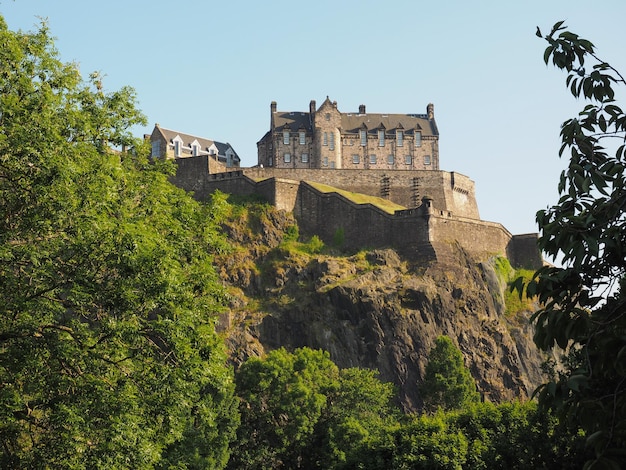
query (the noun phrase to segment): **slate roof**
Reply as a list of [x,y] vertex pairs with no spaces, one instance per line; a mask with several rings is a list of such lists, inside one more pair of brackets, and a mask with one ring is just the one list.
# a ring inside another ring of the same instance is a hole
[[[395,132],[396,129],[403,129],[408,136],[417,130],[422,132],[422,136],[438,136],[438,131],[434,121],[429,120],[427,115],[423,114],[392,114],[370,113],[361,114],[357,113],[341,113],[341,129],[342,133],[357,133],[365,125],[369,131],[375,131],[383,127],[389,132]],[[277,111],[274,115],[274,129],[280,131],[287,125],[290,131],[295,132],[301,129],[312,131],[312,125],[310,113],[306,112],[289,112]]]
[[422,132],[422,136],[437,136],[436,126],[431,125],[431,122],[426,115],[408,114],[383,114],[377,113],[355,114],[346,113],[341,116],[342,133],[357,133],[365,125],[369,131],[376,130],[383,128],[388,132],[395,132],[396,129],[402,129],[406,134],[410,134],[417,130]]
[[229,147],[232,148],[235,155],[235,159],[240,160],[240,159],[235,149],[228,143],[219,142],[213,140],[176,131],[164,128],[158,125],[156,127],[161,133],[166,140],[166,141],[171,143],[176,136],[180,136],[183,141],[183,146],[190,147],[193,142],[197,140],[202,151],[207,152],[214,143],[218,150],[218,155],[224,156]]
[[298,131],[299,129],[303,129],[310,131],[312,127],[312,123],[308,112],[281,112],[279,111],[274,114],[274,126],[278,129],[283,129],[287,124],[291,131]]

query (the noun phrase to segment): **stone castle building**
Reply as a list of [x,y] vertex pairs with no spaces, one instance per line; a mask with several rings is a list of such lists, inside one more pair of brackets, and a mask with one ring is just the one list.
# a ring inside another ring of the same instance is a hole
[[259,166],[274,168],[319,169],[394,170],[439,170],[438,131],[434,116],[434,106],[429,103],[426,114],[392,114],[366,113],[366,105],[361,105],[356,113],[341,113],[335,103],[328,98],[316,110],[316,102],[311,100],[308,112],[292,111],[277,111],[277,102],[272,102],[270,108],[270,129],[257,144]]
[[[353,250],[365,247],[392,247],[412,259],[425,262],[450,260],[458,246],[480,261],[496,254],[505,255],[513,265],[536,269],[542,265],[542,258],[537,246],[537,234],[513,235],[500,223],[481,220],[476,200],[474,182],[463,174],[439,170],[438,132],[432,103],[428,105],[426,114],[366,114],[365,106],[361,106],[358,113],[340,113],[336,104],[327,98],[318,109],[312,100],[308,112],[278,112],[274,101],[271,105],[270,129],[257,144],[258,164],[250,168],[227,167],[208,152],[194,152],[192,136],[180,136],[190,154],[174,156],[178,171],[172,181],[201,200],[217,190],[230,194],[261,196],[276,207],[293,213],[304,235],[319,235],[327,244],[341,238],[343,248]],[[340,190],[386,199],[402,207],[391,214],[373,203],[357,203]],[[176,150],[176,136],[156,126],[151,138],[153,145],[165,135],[165,144],[170,152]],[[168,158],[171,154],[152,152],[155,157]]]

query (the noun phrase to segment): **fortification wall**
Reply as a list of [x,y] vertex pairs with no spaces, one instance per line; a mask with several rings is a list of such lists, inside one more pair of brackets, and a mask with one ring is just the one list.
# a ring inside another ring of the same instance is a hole
[[307,183],[301,183],[299,195],[294,213],[303,234],[317,234],[327,244],[342,242],[342,247],[351,250],[357,250],[365,247],[372,248],[391,246],[395,248],[405,256],[424,261],[435,259],[436,254],[430,241],[428,223],[421,213],[421,209],[413,209],[394,214],[390,214],[370,204],[357,204],[336,193],[323,193]]
[[[535,269],[541,266],[542,260],[536,245],[537,234],[530,234],[513,237],[501,224],[479,220],[472,180],[460,174],[440,171],[406,172],[389,172],[342,170],[302,170],[250,169],[208,174],[209,161],[206,155],[178,160],[178,173],[173,179],[174,184],[193,192],[196,199],[205,199],[215,190],[238,195],[260,195],[279,209],[294,213],[303,234],[318,234],[326,243],[341,241],[346,249],[392,246],[407,256],[424,260],[445,259],[446,252],[453,243],[458,243],[475,256],[482,259],[495,254],[505,255],[515,267],[523,266]],[[357,204],[336,193],[324,193],[307,184],[306,179],[351,191],[380,196],[381,187],[388,188],[387,197],[399,203],[410,192],[413,208],[391,214],[369,204]],[[418,194],[426,194],[431,197],[423,204],[415,201]]]
[[399,170],[367,170],[335,169],[330,170],[320,169],[287,169],[265,168],[251,168],[243,170],[245,175],[257,180],[273,177],[298,181],[308,181],[317,182],[349,191],[385,198],[408,208],[418,207],[423,197],[427,196],[434,200],[436,206],[451,211],[457,216],[480,219],[475,195],[474,182],[466,176],[456,173],[442,171],[422,170],[409,171]]
[[443,243],[452,243],[456,241],[468,251],[482,260],[496,254],[507,256],[509,246],[512,236],[501,224],[465,218],[452,217],[449,213],[434,209],[429,218],[430,236],[432,240]]
[[323,193],[305,183],[301,183],[298,201],[294,214],[302,230],[306,233],[315,233],[326,242],[332,242],[336,237],[344,240],[346,248],[355,249],[362,247],[380,247],[388,244],[391,237],[393,216],[369,204],[357,204],[336,193]]
[[543,259],[537,245],[538,237],[538,233],[526,234],[514,235],[508,248],[507,253],[510,263],[514,266],[534,270],[539,269],[543,264]]

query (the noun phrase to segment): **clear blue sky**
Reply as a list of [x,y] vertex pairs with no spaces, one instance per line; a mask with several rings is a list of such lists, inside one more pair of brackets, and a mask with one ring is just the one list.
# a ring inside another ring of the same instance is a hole
[[135,129],[138,136],[151,132],[154,124],[232,144],[247,167],[256,163],[256,143],[269,128],[270,101],[276,100],[279,110],[307,111],[311,98],[321,103],[328,94],[342,112],[356,111],[364,103],[370,113],[423,113],[432,101],[440,133],[440,168],[465,174],[475,181],[481,219],[503,223],[512,233],[536,232],[535,212],[557,201],[556,184],[565,162],[558,159],[560,124],[584,107],[565,91],[565,74],[543,64],[544,42],[535,36],[536,25],[547,32],[556,21],[565,20],[570,29],[595,43],[602,58],[626,73],[626,0],[427,1],[399,0],[392,2],[345,0],[287,1],[113,0],[94,2],[86,0],[0,0],[0,12],[12,30],[34,30],[40,18],[47,18],[62,59],[79,63],[83,77],[96,70],[105,75],[105,86],[110,92],[127,84],[136,89],[141,110],[148,116],[149,126]]

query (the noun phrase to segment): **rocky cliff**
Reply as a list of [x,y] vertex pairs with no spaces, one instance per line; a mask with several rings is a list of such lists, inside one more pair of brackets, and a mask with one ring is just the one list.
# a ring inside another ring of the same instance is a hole
[[337,250],[324,248],[316,238],[306,244],[296,242],[297,227],[290,215],[267,206],[241,209],[224,227],[234,247],[233,252],[217,257],[217,266],[232,295],[231,310],[223,316],[221,324],[235,365],[250,357],[283,346],[289,349],[305,346],[329,351],[332,358],[339,367],[361,367],[378,369],[381,379],[397,384],[400,402],[406,411],[417,411],[421,405],[419,390],[430,350],[439,335],[448,335],[462,352],[466,363],[485,399],[497,402],[518,398],[526,398],[541,381],[541,358],[533,342],[525,311],[508,312],[505,303],[506,284],[497,259],[476,261],[452,243],[450,250],[455,255],[443,263],[422,264],[407,261],[391,249],[367,251],[346,255]]

